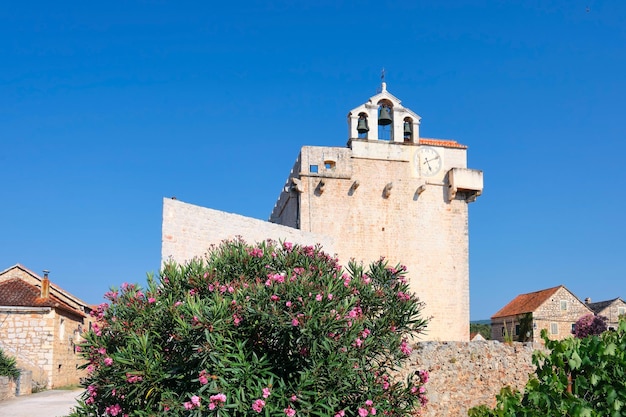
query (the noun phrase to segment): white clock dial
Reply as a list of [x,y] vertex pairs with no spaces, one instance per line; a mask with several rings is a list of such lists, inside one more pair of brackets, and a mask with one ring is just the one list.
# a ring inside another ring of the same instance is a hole
[[430,147],[426,147],[422,146],[415,155],[417,156],[416,161],[418,166],[419,174],[425,177],[430,177],[436,175],[441,170],[442,166],[442,159],[438,152],[434,148]]

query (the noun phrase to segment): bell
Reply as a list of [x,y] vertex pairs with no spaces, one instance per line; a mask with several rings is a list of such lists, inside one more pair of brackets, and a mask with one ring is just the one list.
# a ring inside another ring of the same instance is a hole
[[367,119],[364,117],[360,117],[358,120],[357,128],[357,132],[362,134],[368,132],[369,130],[367,122]]
[[383,125],[383,126],[391,124],[393,121],[391,115],[390,109],[389,108],[385,106],[381,106],[379,114],[378,123],[379,125]]
[[404,134],[405,138],[410,138],[412,135],[412,126],[410,122],[406,121],[404,123]]

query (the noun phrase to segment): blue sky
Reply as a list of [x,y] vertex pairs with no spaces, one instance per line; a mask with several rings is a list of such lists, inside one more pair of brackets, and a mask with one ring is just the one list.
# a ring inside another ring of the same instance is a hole
[[471,319],[487,319],[517,294],[563,284],[580,297],[596,301],[626,296],[624,269],[626,225],[624,220],[626,131],[626,2],[589,0],[440,1],[333,1],[203,2],[199,1],[11,2],[0,9],[0,113],[0,270],[19,262],[37,273],[50,268],[52,281],[89,302],[98,303],[109,286],[144,281],[146,272],[158,271],[160,260],[162,198],[175,196],[182,201],[266,220],[301,146],[344,146],[347,140],[346,113],[376,93],[384,66],[389,91],[422,117],[421,136],[456,140],[468,146],[468,166],[485,171],[485,192],[470,208]]

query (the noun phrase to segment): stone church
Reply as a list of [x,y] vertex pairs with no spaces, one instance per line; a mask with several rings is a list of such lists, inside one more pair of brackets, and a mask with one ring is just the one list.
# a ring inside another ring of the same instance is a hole
[[411,288],[426,304],[424,315],[431,318],[426,334],[421,337],[426,340],[469,341],[469,264],[468,203],[475,201],[484,188],[482,171],[467,168],[466,157],[467,147],[453,140],[419,138],[420,118],[387,90],[384,81],[379,93],[348,113],[348,135],[346,147],[327,147],[303,146],[267,222],[196,206],[171,199],[164,199],[162,249],[162,260],[173,259],[179,262],[204,254],[210,244],[239,235],[250,242],[272,238],[307,244],[322,243],[326,252],[337,255],[343,265],[351,258],[368,262],[384,257],[394,264],[399,262],[407,266]]

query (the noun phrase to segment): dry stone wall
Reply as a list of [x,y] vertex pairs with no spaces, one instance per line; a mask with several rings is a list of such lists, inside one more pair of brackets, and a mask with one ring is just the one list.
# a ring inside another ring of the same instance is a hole
[[495,341],[477,341],[475,342],[420,342],[414,345],[409,364],[400,374],[403,379],[409,373],[422,369],[429,371],[430,379],[426,385],[429,403],[423,411],[422,417],[457,417],[466,416],[469,408],[483,404],[493,407],[498,393],[503,386],[509,386],[522,390],[535,368],[532,364],[532,355],[535,350],[543,347],[539,344],[521,343],[506,344]]

